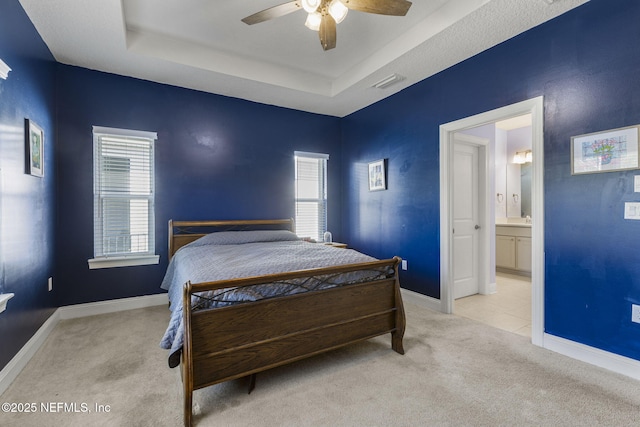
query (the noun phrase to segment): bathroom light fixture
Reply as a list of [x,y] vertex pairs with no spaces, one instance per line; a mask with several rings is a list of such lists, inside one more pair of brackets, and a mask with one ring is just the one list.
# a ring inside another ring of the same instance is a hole
[[11,70],[11,68],[5,63],[0,59],[0,78],[7,80],[8,74]]
[[528,150],[526,151],[516,152],[513,159],[513,163],[518,164],[531,163],[532,161],[532,150]]

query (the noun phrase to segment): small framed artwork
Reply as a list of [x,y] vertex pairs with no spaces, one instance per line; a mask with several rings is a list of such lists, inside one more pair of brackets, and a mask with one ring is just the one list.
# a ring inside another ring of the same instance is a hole
[[578,174],[606,172],[636,169],[640,168],[638,152],[638,142],[639,126],[633,126],[577,136],[571,138],[572,175]]
[[368,174],[369,190],[372,191],[387,190],[386,177],[386,159],[382,159],[368,163]]
[[34,176],[41,177],[44,175],[44,130],[32,121],[28,119],[25,119],[25,135],[26,173]]

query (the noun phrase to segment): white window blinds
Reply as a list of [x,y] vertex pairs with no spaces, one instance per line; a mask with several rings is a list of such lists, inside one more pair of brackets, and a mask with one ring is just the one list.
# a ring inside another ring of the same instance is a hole
[[308,237],[322,242],[324,233],[327,229],[327,163],[329,156],[325,154],[300,152],[295,151],[295,215],[296,231],[299,237]]
[[108,128],[94,127],[94,258],[113,257],[131,257],[153,255],[155,251],[154,196],[154,142],[157,137],[155,133]]

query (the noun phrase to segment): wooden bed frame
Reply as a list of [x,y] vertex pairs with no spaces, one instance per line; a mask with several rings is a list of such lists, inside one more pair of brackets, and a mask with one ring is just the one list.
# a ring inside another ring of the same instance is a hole
[[[193,391],[224,381],[249,376],[253,387],[256,373],[363,340],[391,332],[391,349],[404,355],[402,340],[405,328],[405,317],[398,278],[399,257],[387,260],[298,271],[214,282],[185,284],[183,294],[183,311],[185,332],[181,364],[184,393],[184,424],[191,427]],[[389,278],[299,294],[272,298],[225,307],[192,311],[191,295],[204,291],[232,287],[240,287],[286,280],[385,267],[393,269],[393,276]],[[293,232],[293,220],[218,221],[169,221],[169,257],[182,246],[206,234],[202,230],[206,228],[222,229],[259,229],[263,227],[285,227]]]

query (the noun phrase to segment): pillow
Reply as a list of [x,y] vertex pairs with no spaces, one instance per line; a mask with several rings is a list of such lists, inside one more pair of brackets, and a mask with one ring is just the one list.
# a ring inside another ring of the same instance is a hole
[[231,231],[217,232],[206,235],[189,244],[190,247],[196,246],[215,245],[231,245],[248,243],[263,242],[290,241],[299,240],[298,236],[293,232],[286,230],[254,230],[250,231]]

